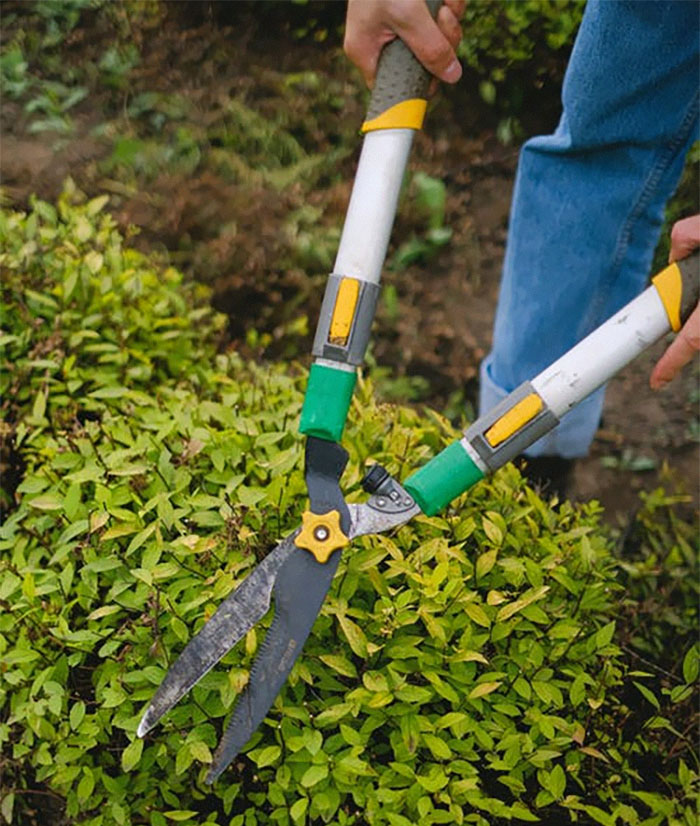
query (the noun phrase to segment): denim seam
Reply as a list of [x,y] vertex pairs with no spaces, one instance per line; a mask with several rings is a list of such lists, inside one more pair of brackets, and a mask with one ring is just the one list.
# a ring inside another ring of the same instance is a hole
[[609,272],[611,277],[607,279],[605,288],[601,290],[592,302],[589,310],[581,321],[581,325],[578,330],[580,338],[590,332],[603,307],[607,305],[616,278],[612,276],[619,271],[625,258],[634,226],[649,205],[663,175],[667,172],[678,152],[687,140],[694,123],[697,119],[700,106],[700,98],[697,94],[690,104],[675,134],[667,144],[660,149],[637,199],[620,229]]
[[694,122],[698,117],[699,99],[696,95],[685,115],[676,134],[660,151],[659,156],[652,168],[637,200],[621,229],[619,234],[611,267],[613,272],[619,269],[625,257],[634,225],[649,205],[661,179],[670,166],[680,149],[687,140]]

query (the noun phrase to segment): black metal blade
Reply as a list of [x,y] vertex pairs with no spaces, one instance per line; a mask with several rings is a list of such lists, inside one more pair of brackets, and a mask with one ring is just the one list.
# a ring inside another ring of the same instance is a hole
[[310,503],[310,509],[313,513],[322,514],[335,510],[339,511],[341,527],[347,536],[350,529],[350,515],[338,483],[342,475],[348,460],[348,453],[341,445],[311,436],[307,440],[305,450],[305,477]]
[[195,637],[188,643],[159,686],[140,722],[137,733],[142,738],[169,709],[173,707],[253,626],[269,609],[271,596],[278,571],[296,548],[293,543],[298,530],[287,537],[263,560],[223,602]]
[[274,619],[252,667],[248,684],[239,698],[228,727],[216,751],[206,782],[212,784],[234,758],[263,720],[285,681],[307,638],[330,586],[341,556],[340,550],[334,552],[326,563],[320,564],[308,551],[296,549],[278,571],[274,591]]

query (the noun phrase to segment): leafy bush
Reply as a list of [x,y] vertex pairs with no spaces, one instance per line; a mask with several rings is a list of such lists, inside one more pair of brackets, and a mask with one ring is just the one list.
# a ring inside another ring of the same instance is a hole
[[419,171],[413,175],[410,187],[411,206],[417,215],[425,225],[425,232],[420,236],[414,235],[397,249],[392,257],[390,265],[393,269],[402,270],[417,262],[427,262],[449,243],[453,231],[445,225],[445,218],[447,191],[443,181]]
[[[234,353],[216,353],[221,320],[209,310],[203,289],[124,245],[100,198],[76,206],[66,194],[57,207],[35,201],[31,214],[3,213],[0,224],[5,322],[4,437],[22,480],[7,496],[7,517],[0,531],[0,741],[3,751],[2,812],[6,820],[22,824],[38,809],[41,823],[122,824],[363,824],[567,822],[644,825],[693,823],[698,775],[690,747],[677,747],[668,760],[675,708],[689,709],[698,669],[697,646],[684,655],[680,693],[627,666],[614,620],[626,595],[618,579],[619,565],[598,522],[598,506],[550,508],[528,489],[514,467],[504,469],[442,517],[417,519],[394,535],[361,539],[348,551],[303,654],[266,721],[233,766],[211,790],[202,783],[214,746],[263,634],[259,627],[193,690],[144,742],[134,737],[140,714],[176,653],[277,538],[297,524],[304,491],[297,424],[304,376],[244,362]],[[455,435],[440,416],[377,404],[366,381],[361,387],[344,442],[352,455],[344,487],[358,491],[362,465],[370,455],[400,477]]]
[[502,83],[517,69],[528,66],[530,70],[542,75],[552,68],[551,54],[563,49],[570,49],[582,17],[585,0],[497,0],[497,2],[467,4],[464,18],[464,35],[460,48],[460,56],[468,66],[476,70],[492,83]]
[[465,65],[474,72],[479,80],[479,92],[485,102],[496,107],[502,117],[497,132],[504,144],[522,136],[523,130],[519,122],[527,107],[526,102],[533,92],[547,86],[558,97],[568,57],[582,17],[585,0],[497,0],[493,2],[475,2],[467,4],[463,20],[464,35],[459,48],[459,55]]

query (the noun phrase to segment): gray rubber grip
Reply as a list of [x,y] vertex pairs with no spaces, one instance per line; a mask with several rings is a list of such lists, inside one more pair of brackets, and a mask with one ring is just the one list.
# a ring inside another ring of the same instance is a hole
[[[397,103],[414,98],[426,98],[430,75],[409,49],[400,39],[395,39],[384,48],[380,57],[374,86],[365,121],[372,120]],[[431,15],[435,18],[443,0],[426,0]]]
[[681,273],[682,283],[682,291],[680,313],[681,322],[684,323],[688,318],[697,305],[700,295],[700,251],[695,250],[692,254],[685,258],[676,262]]

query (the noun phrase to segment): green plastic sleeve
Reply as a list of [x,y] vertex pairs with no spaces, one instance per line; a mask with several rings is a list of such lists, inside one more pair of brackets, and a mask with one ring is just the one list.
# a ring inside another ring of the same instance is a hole
[[458,440],[451,444],[420,469],[411,475],[404,483],[404,487],[415,500],[426,515],[431,516],[439,512],[451,501],[484,477],[484,474],[469,456]]
[[301,415],[300,432],[305,435],[315,436],[330,441],[340,441],[357,378],[356,372],[337,369],[323,365],[313,364],[310,369],[308,382]]

